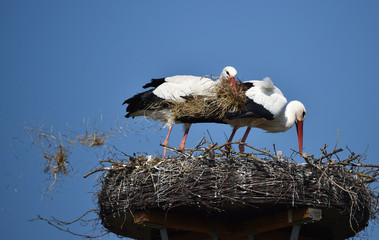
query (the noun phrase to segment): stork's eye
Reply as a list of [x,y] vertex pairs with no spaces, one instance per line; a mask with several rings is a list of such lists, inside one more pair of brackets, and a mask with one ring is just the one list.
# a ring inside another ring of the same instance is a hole
[[302,117],[303,118],[304,118],[306,114],[305,110],[304,112],[303,110]]
[[230,75],[228,71],[226,71],[226,74],[229,76]]

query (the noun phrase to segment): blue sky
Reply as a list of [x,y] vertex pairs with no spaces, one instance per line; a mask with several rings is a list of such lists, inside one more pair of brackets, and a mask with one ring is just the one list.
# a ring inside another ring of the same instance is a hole
[[[73,147],[71,162],[75,170],[64,182],[50,191],[46,189],[51,182],[47,181],[39,149],[32,146],[24,131],[24,126],[50,126],[56,134],[83,130],[83,120],[97,122],[99,128],[124,127],[126,136],[108,141],[130,154],[134,152],[163,153],[159,143],[167,133],[166,128],[159,131],[160,123],[123,119],[126,110],[120,103],[142,90],[142,86],[151,79],[179,74],[208,75],[219,75],[223,67],[230,65],[235,67],[241,80],[262,79],[268,75],[289,100],[301,100],[307,108],[307,117],[304,124],[304,152],[317,155],[324,144],[334,147],[339,129],[339,144],[361,154],[368,146],[367,162],[379,164],[378,115],[377,98],[379,67],[379,3],[375,1],[194,1],[71,1],[18,1],[2,0],[0,4],[0,96],[2,133],[0,139],[1,152],[0,187],[2,193],[0,199],[0,230],[4,239],[65,239],[73,237],[41,222],[27,222],[38,214],[69,220],[94,207],[93,193],[96,189],[96,176],[83,180],[83,175],[94,167],[107,149],[101,148],[95,153]],[[246,142],[256,147],[271,147],[273,143],[286,154],[291,154],[290,148],[297,148],[296,130],[291,128],[287,133],[268,134],[254,128]],[[208,129],[215,141],[223,143],[232,130],[228,125],[198,124],[191,128],[187,143],[188,147],[194,146]],[[170,142],[172,146],[178,146],[183,133],[181,126],[174,126]],[[368,239],[379,239],[379,230],[371,225],[368,229]],[[241,138],[245,129],[236,133],[236,139]],[[117,239],[110,235],[103,239]]]

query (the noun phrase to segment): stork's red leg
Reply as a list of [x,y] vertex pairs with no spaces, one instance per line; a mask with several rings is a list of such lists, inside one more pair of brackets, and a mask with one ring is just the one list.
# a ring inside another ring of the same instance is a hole
[[[228,138],[228,143],[230,143],[233,139],[237,129],[238,128],[234,127],[231,135],[229,139]],[[230,145],[226,145],[225,148],[226,151],[229,151],[230,147]]]
[[[168,142],[171,132],[173,126],[172,124],[169,128],[165,141],[164,140],[163,145],[168,146]],[[165,147],[164,148],[163,157],[164,159],[167,151],[167,148]]]
[[185,132],[180,145],[179,148],[184,150],[185,146],[186,139],[188,135],[188,134],[191,124],[186,124],[184,125],[185,131]]
[[[247,137],[248,136],[251,129],[249,126],[246,130],[246,131],[242,139],[241,138],[241,142],[245,143],[244,142],[246,141]],[[239,147],[240,152],[243,153],[244,153],[244,145],[242,144],[240,144]]]

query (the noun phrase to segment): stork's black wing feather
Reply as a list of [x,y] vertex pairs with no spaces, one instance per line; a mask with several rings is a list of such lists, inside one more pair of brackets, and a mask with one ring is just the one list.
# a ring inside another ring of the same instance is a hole
[[244,86],[245,91],[251,88],[252,87],[254,87],[254,84],[251,82],[242,82],[243,88]]
[[164,83],[165,82],[165,78],[160,78],[158,79],[151,79],[151,82],[144,85],[143,88],[153,87],[156,88],[160,85]]
[[199,117],[185,116],[183,117],[177,118],[176,120],[181,122],[184,123],[219,123],[226,124],[225,122],[220,119],[212,117]]
[[257,103],[250,99],[248,99],[246,103],[246,110],[240,112],[234,113],[230,113],[226,115],[226,118],[230,119],[247,118],[264,118],[268,120],[273,120],[274,118],[273,114],[268,110],[261,105]]

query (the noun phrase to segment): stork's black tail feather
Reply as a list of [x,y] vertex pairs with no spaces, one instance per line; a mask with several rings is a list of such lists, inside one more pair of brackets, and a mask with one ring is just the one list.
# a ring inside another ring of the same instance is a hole
[[138,94],[124,101],[123,104],[128,104],[127,108],[126,109],[127,114],[124,116],[127,118],[132,116],[130,115],[138,111],[142,111],[149,110],[153,105],[156,107],[160,107],[164,108],[165,106],[164,104],[160,104],[164,99],[158,97],[153,93],[153,89]]
[[[132,97],[124,101],[123,104],[128,104],[127,108],[126,109],[127,114],[125,116],[126,118],[131,117],[131,114],[135,113],[135,112],[148,110],[152,105],[159,106],[159,103],[163,101],[163,99],[158,97],[153,93],[154,89],[156,88],[165,82],[165,78],[162,78],[158,79],[151,79],[151,82],[144,85],[143,88],[146,88],[153,87],[155,88],[150,90],[140,93],[139,93]],[[165,106],[160,106],[163,107]]]

